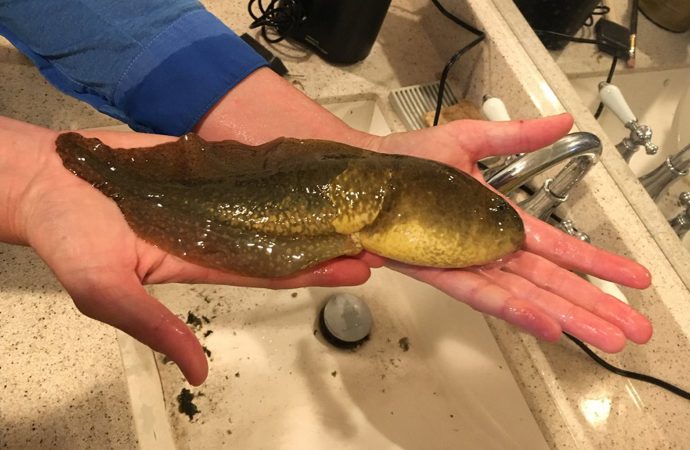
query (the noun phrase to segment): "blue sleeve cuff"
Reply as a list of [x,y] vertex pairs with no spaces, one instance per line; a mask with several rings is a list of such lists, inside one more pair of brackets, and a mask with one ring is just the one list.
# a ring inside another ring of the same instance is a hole
[[98,110],[127,122],[134,130],[174,135],[180,135],[190,131],[203,116],[233,87],[255,70],[268,64],[265,60],[220,21],[206,10],[196,10],[182,16],[170,25],[150,42],[131,63],[115,86],[111,103],[99,105]]

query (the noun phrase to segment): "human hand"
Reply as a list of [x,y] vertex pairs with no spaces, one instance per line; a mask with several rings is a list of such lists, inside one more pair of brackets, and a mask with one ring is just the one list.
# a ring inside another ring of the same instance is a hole
[[[53,150],[56,133],[6,119],[0,119],[0,145],[11,145],[22,150],[24,164],[15,164],[14,178],[20,180],[8,191],[22,191],[12,216],[18,218],[9,239],[0,232],[4,240],[30,244],[48,264],[73,298],[79,310],[91,317],[117,327],[174,360],[191,383],[200,384],[207,375],[207,363],[201,347],[187,326],[143,290],[142,283],[187,282],[220,283],[278,288],[312,285],[336,285],[361,283],[369,276],[369,266],[381,265],[382,260],[372,255],[337,260],[318,269],[281,280],[258,279],[220,272],[187,263],[137,238],[129,228],[115,205],[87,184],[67,171]],[[645,319],[624,304],[606,296],[565,269],[575,269],[635,287],[644,287],[650,281],[647,272],[636,264],[573,240],[535,219],[525,217],[528,235],[526,249],[493,265],[464,270],[442,270],[414,267],[388,262],[393,268],[436,286],[480,310],[500,317],[547,339],[556,339],[561,328],[609,351],[615,351],[624,345],[626,335],[635,342],[645,342],[652,331]],[[498,146],[505,145],[506,150],[520,151],[542,146],[564,134],[571,124],[568,117],[523,123],[524,135],[514,130],[515,124],[497,126],[481,123],[457,123],[422,132],[393,135],[382,140],[377,138],[361,142],[362,146],[440,160],[480,177],[473,161],[487,155]],[[154,145],[168,138],[130,133],[90,133],[117,147]],[[557,286],[548,286],[545,270],[567,281]],[[557,244],[562,252],[548,250],[548,242]],[[462,134],[468,129],[478,130],[477,136]],[[421,149],[437,149],[435,155]],[[19,189],[22,180],[31,180]]]
[[[497,262],[483,266],[459,270],[450,270],[418,267],[387,261],[389,267],[432,285],[482,312],[498,317],[548,341],[558,340],[563,330],[607,352],[620,352],[628,339],[636,343],[647,343],[653,331],[648,320],[628,305],[603,292],[571,271],[584,273],[635,288],[647,288],[651,282],[649,272],[637,263],[580,241],[521,211],[525,225],[526,239],[523,249]],[[390,135],[383,139],[372,139],[368,146],[379,151],[404,154],[440,161],[464,171],[483,181],[476,162],[485,157],[531,151],[550,144],[568,132],[573,124],[570,115],[560,115],[544,119],[498,123],[479,121],[459,121],[430,129]]]
[[[627,259],[595,248],[563,233],[545,223],[523,213],[527,237],[523,249],[495,264],[464,270],[442,270],[402,265],[387,261],[391,267],[433,285],[479,310],[501,318],[547,340],[557,340],[566,331],[606,351],[613,352],[623,349],[627,338],[637,343],[645,343],[651,336],[651,326],[645,318],[624,303],[604,293],[572,272],[586,273],[631,287],[644,288],[650,284],[650,275],[645,268]],[[563,115],[540,120],[497,123],[481,121],[459,121],[425,130],[390,135],[382,139],[353,130],[266,68],[257,71],[228,93],[200,123],[197,131],[208,140],[235,139],[249,143],[260,143],[282,136],[328,139],[383,152],[400,153],[436,160],[456,167],[482,180],[476,161],[490,155],[510,154],[534,150],[549,144],[566,134],[572,126],[571,116]],[[373,264],[377,260],[370,256],[369,262]],[[264,108],[269,102],[273,108]]]
[[[287,288],[315,285],[323,286],[357,284],[364,282],[369,276],[369,265],[365,259],[349,258],[338,259],[312,270],[283,279],[259,279],[210,269],[186,262],[137,237],[129,227],[115,203],[64,168],[61,160],[54,150],[56,132],[0,117],[0,177],[3,191],[11,194],[0,198],[0,205],[6,206],[9,227],[0,226],[0,239],[9,242],[31,245],[52,270],[73,299],[78,309],[87,316],[119,328],[155,350],[164,353],[178,365],[191,384],[200,384],[206,378],[208,369],[203,349],[186,324],[145,291],[143,284],[175,282],[212,283],[273,288]],[[84,132],[116,147],[150,146],[171,138],[133,133]]]

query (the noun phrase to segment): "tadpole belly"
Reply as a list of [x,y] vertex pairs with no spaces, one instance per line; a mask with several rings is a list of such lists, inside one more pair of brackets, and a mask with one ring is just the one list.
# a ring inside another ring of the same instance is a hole
[[524,240],[523,224],[515,210],[499,196],[466,174],[443,164],[407,156],[381,154],[329,141],[282,138],[254,147],[232,141],[208,142],[191,133],[176,141],[148,148],[112,149],[97,139],[83,137],[76,133],[64,133],[57,138],[57,151],[67,168],[116,201],[129,225],[139,237],[183,259],[205,266],[252,276],[272,277],[288,275],[342,255],[354,255],[365,249],[389,258],[413,264],[437,267],[463,267],[489,262],[518,249]]

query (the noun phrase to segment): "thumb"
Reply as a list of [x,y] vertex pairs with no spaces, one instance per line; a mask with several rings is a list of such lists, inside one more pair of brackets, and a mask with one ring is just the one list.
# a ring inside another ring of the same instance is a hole
[[[457,134],[460,145],[472,154],[476,160],[489,156],[521,153],[533,151],[552,144],[569,132],[573,124],[572,116],[568,114],[560,114],[554,116],[525,120],[516,120],[504,122],[472,121],[458,121],[456,126],[464,128]],[[456,125],[452,123],[448,125]]]
[[157,300],[148,294],[134,274],[108,272],[89,276],[81,274],[78,280],[65,280],[63,284],[72,297],[78,309],[87,316],[118,328],[156,351],[164,354],[176,363],[191,385],[200,385],[206,379],[208,372],[208,364],[201,345],[187,325]]

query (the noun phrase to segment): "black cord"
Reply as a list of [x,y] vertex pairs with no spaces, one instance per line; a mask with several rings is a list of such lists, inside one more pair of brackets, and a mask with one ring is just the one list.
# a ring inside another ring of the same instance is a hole
[[452,67],[460,57],[472,48],[484,40],[485,37],[483,33],[463,48],[462,48],[451,57],[444,68],[440,79],[438,96],[437,97],[436,106],[433,123],[433,127],[437,125],[439,120],[442,107],[443,95],[448,75]]
[[538,35],[548,35],[561,38],[573,42],[581,43],[600,44],[596,39],[583,38],[577,37],[562,33],[546,30],[533,30]]
[[448,61],[445,66],[440,79],[433,124],[434,127],[438,124],[442,107],[443,97],[448,75],[453,65],[468,51],[484,40],[485,36],[484,32],[468,24],[457,17],[444,8],[437,0],[432,0],[432,2],[443,15],[461,27],[477,36],[474,40],[457,51]]
[[[294,27],[303,20],[302,5],[301,0],[271,0],[265,7],[263,0],[250,0],[248,4],[248,10],[249,14],[254,20],[250,26],[250,30],[261,26],[261,31],[262,35],[267,42],[274,43],[280,42],[287,37]],[[270,29],[276,34],[276,38],[268,35],[268,29]],[[255,4],[260,14],[255,14],[254,9]]]
[[432,2],[441,13],[452,21],[466,30],[478,36],[480,35],[484,36],[484,33],[478,29],[468,24],[457,17],[448,11],[436,0],[432,0]]
[[[537,35],[550,35],[574,42],[579,43],[600,44],[600,41],[594,39],[582,38],[576,37],[561,33],[544,30],[534,30]],[[617,64],[618,58],[615,56],[613,56],[612,61],[606,80],[607,83],[611,83]],[[595,119],[598,119],[602,113],[604,108],[604,103],[600,102],[596,111],[594,114]]]
[[607,15],[610,11],[610,7],[603,4],[602,0],[597,6],[595,6],[593,10],[584,22],[584,26],[591,27],[594,23],[594,16],[599,15]]
[[652,376],[627,370],[614,366],[601,358],[585,344],[583,342],[567,333],[563,333],[596,362],[608,370],[618,375],[652,384],[662,388],[685,399],[690,400],[690,392],[682,389],[670,383]]
[[634,35],[637,34],[638,19],[639,5],[639,0],[632,0],[631,5],[630,31],[630,33]]
[[609,13],[611,8],[603,4],[603,0],[595,7],[591,15],[605,15]]

